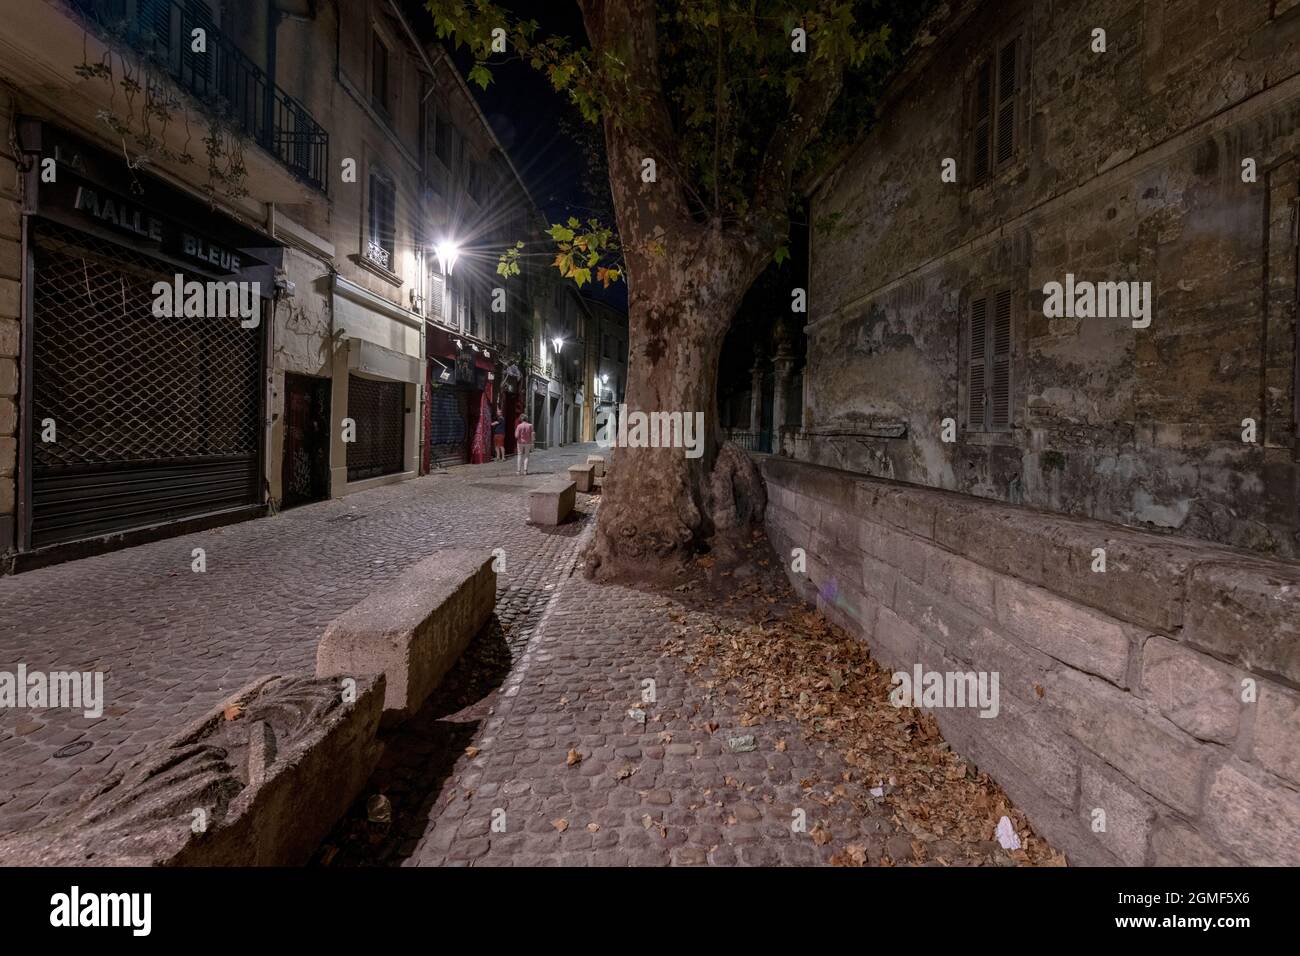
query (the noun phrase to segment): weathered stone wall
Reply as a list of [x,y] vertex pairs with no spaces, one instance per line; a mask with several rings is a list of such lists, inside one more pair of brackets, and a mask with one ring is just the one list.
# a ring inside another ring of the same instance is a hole
[[[5,568],[5,556],[16,548],[17,458],[20,334],[22,274],[21,225],[21,175],[16,164],[6,158],[0,161],[0,574]],[[0,130],[9,130],[15,122],[13,100],[6,91],[0,91]]]
[[[946,3],[950,16],[899,84],[876,130],[819,188],[813,198],[807,404],[794,455],[826,465],[1159,530],[1170,530],[1283,556],[1300,556],[1300,472],[1295,431],[1296,198],[1300,167],[1300,5],[1236,4],[1213,0],[1080,0],[1069,2]],[[970,186],[963,123],[965,84],[979,58],[1019,25],[1028,48],[1020,148],[1010,166],[983,186]],[[998,434],[959,428],[955,442],[942,441],[942,420],[961,421],[966,394],[960,320],[973,296],[992,287],[1013,289],[1012,429]],[[1046,319],[1042,286],[1069,273],[1086,280],[1151,281],[1154,306],[1150,328],[1134,328],[1128,319]],[[940,181],[945,157],[959,160],[957,183]],[[1107,30],[1106,53],[1089,48],[1095,27]],[[1242,442],[1242,421],[1258,422],[1258,442]],[[1242,182],[1245,159],[1254,159],[1258,180]]]
[[[902,485],[781,458],[766,458],[762,466],[768,487],[768,532],[786,563],[793,547],[806,550],[806,574],[790,572],[796,587],[837,623],[866,641],[881,664],[896,671],[986,672],[999,674],[999,713],[985,719],[974,708],[932,710],[948,742],[995,778],[1040,831],[1078,864],[1300,864],[1300,567],[1223,548],[941,491]],[[1105,549],[1106,571],[1093,571],[1096,548]],[[1098,809],[1105,814],[1105,831],[1093,830]]]

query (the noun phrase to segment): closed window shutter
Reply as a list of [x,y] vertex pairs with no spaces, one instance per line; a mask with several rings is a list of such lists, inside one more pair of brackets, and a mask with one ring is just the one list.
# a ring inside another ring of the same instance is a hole
[[1012,330],[1012,293],[1008,290],[997,292],[991,340],[991,352],[989,366],[990,392],[989,426],[990,430],[1004,430],[1010,426],[1010,385]]
[[969,361],[967,426],[976,430],[984,430],[986,426],[984,412],[986,388],[987,301],[984,297],[972,301],[969,335]]
[[443,318],[444,306],[444,281],[442,277],[436,276],[431,276],[430,300],[429,305],[431,315],[439,319]]
[[972,100],[972,176],[975,183],[981,182],[987,178],[991,169],[992,86],[992,64],[986,60],[979,68],[976,74]]
[[1005,45],[1000,52],[998,59],[997,102],[996,164],[1000,165],[1009,161],[1015,154],[1016,110],[1019,77],[1018,64],[1019,40],[1015,39]]

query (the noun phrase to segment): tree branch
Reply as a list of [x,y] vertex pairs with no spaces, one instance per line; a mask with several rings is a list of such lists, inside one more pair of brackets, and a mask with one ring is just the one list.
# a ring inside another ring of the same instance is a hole
[[769,213],[784,213],[797,161],[815,138],[830,112],[842,86],[842,65],[828,60],[812,64],[812,72],[799,86],[787,121],[776,128],[766,148],[756,187],[757,207]]
[[[622,143],[625,161],[637,162],[636,151],[644,158],[659,154],[664,161],[655,164],[676,172],[673,181],[657,184],[670,186],[656,189],[654,198],[666,204],[674,215],[685,220],[691,219],[684,193],[694,193],[676,154],[677,139],[659,71],[655,0],[625,0],[616,4],[603,0],[577,0],[594,56],[594,70],[605,86],[606,101],[610,103],[627,102],[636,121],[630,124],[613,110],[605,110],[607,146]],[[614,73],[613,63],[617,63],[622,71],[622,83],[612,88]],[[613,160],[616,150],[608,150]]]

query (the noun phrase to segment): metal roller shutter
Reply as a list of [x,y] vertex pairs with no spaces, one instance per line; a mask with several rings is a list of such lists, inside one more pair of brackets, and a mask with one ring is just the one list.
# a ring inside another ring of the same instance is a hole
[[[158,318],[153,315],[153,283],[173,281],[175,270],[142,254],[62,226],[42,221],[34,223],[34,292],[31,547],[38,548],[255,504],[260,501],[259,429],[262,328],[243,329],[238,318]],[[41,440],[46,419],[56,428],[56,441]]]
[[435,385],[429,392],[428,400],[430,406],[428,442],[432,461],[440,467],[456,464],[462,464],[468,461],[466,410],[466,394],[461,390],[449,385]]
[[355,441],[347,443],[347,475],[350,482],[401,472],[404,466],[405,436],[404,424],[405,408],[405,387],[401,382],[380,381],[349,375],[348,415],[355,423]]

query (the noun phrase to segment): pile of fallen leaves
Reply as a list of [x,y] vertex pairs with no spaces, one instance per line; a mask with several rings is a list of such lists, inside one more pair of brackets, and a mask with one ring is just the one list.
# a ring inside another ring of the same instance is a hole
[[[748,727],[771,721],[798,723],[809,740],[824,742],[839,752],[862,786],[838,793],[865,793],[865,800],[883,804],[899,829],[912,835],[917,858],[925,859],[925,847],[941,839],[963,846],[963,858],[976,859],[986,854],[1000,818],[1008,816],[1021,840],[1022,848],[998,855],[1029,865],[1065,865],[1065,858],[1034,833],[1027,820],[988,776],[950,751],[931,714],[890,703],[891,675],[870,657],[867,646],[813,610],[773,599],[772,591],[789,590],[787,582],[768,578],[769,604],[750,621],[695,615],[677,617],[680,638],[664,643],[664,652],[684,656],[687,672],[698,675],[707,691],[734,696],[742,710],[739,723]],[[835,860],[845,865],[862,865],[866,858]],[[772,615],[770,604],[782,605],[780,616]]]

